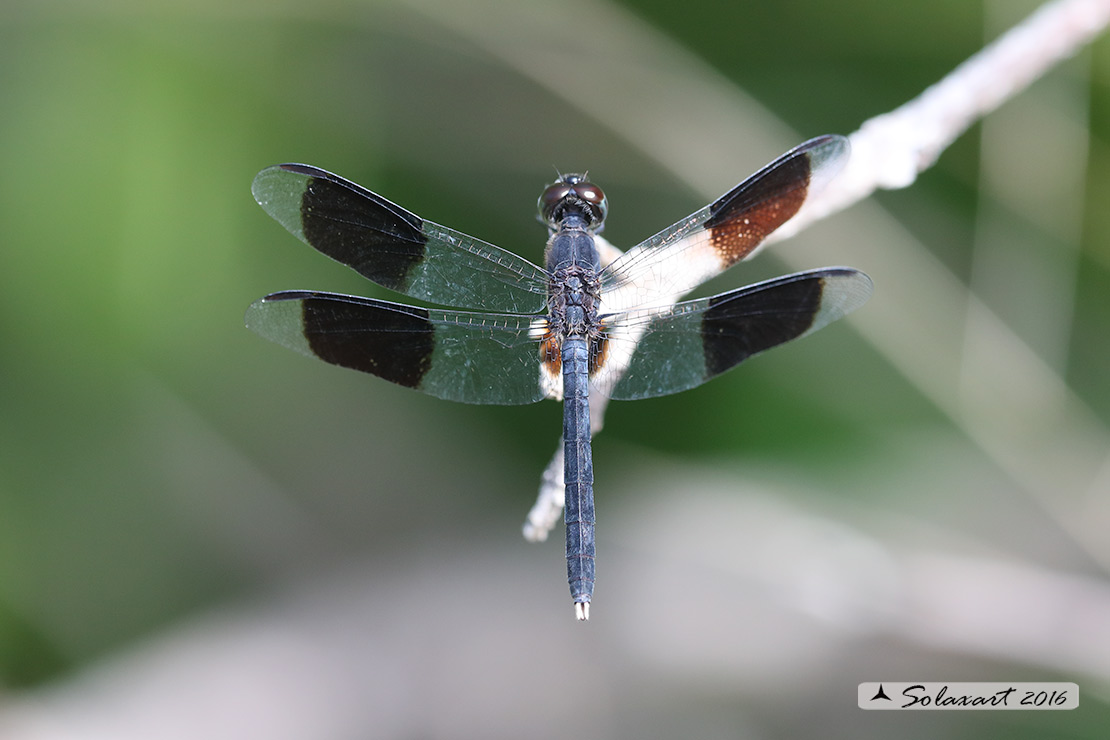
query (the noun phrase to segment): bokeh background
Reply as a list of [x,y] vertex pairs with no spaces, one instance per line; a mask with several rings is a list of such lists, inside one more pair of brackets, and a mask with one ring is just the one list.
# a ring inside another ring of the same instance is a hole
[[[609,239],[625,249],[697,208],[788,148],[818,133],[845,133],[912,98],[1037,6],[1025,0],[711,2],[261,1],[7,0],[0,10],[0,732],[4,738],[540,738],[568,736],[660,738],[1105,737],[1110,721],[1110,208],[1110,41],[1101,39],[963,136],[910,189],[882,193],[733,269],[706,292],[809,267],[848,263],[873,275],[876,295],[856,316],[683,395],[611,407],[596,446],[599,578],[591,623],[574,623],[566,589],[561,528],[543,545],[524,543],[519,529],[559,435],[559,407],[481,408],[450,404],[291,354],[242,328],[243,309],[266,292],[297,287],[382,296],[370,284],[299,243],[254,204],[248,187],[258,169],[282,161],[305,161],[342,174],[427,217],[538,260],[544,237],[533,203],[555,170],[588,169],[610,198]],[[856,684],[870,680],[1077,681],[1082,705],[1073,712],[866,713],[855,707]]]

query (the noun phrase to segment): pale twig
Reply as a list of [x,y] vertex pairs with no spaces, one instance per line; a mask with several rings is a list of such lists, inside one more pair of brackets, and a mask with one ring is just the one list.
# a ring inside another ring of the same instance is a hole
[[1046,4],[911,101],[890,112],[870,119],[851,135],[852,157],[833,185],[806,204],[806,208],[768,240],[768,244],[794,234],[812,222],[843,209],[867,197],[877,189],[900,189],[913,183],[919,173],[932,166],[944,150],[975,122],[1021,91],[1062,60],[1071,57],[1103,31],[1110,20],[1110,3],[1105,0],[1059,0]]

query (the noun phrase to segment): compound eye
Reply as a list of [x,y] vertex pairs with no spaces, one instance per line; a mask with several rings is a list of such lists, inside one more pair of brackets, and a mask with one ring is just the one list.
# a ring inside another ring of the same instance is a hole
[[574,190],[573,185],[561,180],[547,187],[539,199],[538,206],[541,219],[544,223],[553,228],[556,224],[556,210]]
[[607,214],[607,200],[602,190],[597,186],[587,181],[583,181],[575,185],[574,191],[580,200],[589,206],[589,211],[591,219],[591,227],[599,227],[604,221]]

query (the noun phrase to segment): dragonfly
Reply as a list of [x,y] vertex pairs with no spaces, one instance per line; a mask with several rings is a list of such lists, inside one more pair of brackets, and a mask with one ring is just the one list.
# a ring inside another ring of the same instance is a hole
[[433,306],[420,306],[328,292],[294,290],[272,293],[249,305],[245,324],[261,336],[307,356],[366,373],[439,398],[463,403],[517,405],[551,399],[563,401],[562,447],[567,576],[576,617],[587,621],[594,588],[596,551],[590,407],[599,401],[648,399],[694,388],[762,351],[813,332],[861,306],[871,295],[873,281],[864,273],[848,267],[830,267],[791,274],[704,298],[679,300],[698,285],[749,256],[769,234],[794,217],[805,202],[840,169],[849,154],[846,138],[827,134],[792,149],[708,205],[622,253],[601,237],[609,206],[603,191],[583,174],[562,174],[538,198],[538,216],[549,232],[542,267],[510,251],[424,219],[365,188],[322,169],[302,164],[282,164],[263,169],[251,187],[260,206],[298,239],[382,287]]

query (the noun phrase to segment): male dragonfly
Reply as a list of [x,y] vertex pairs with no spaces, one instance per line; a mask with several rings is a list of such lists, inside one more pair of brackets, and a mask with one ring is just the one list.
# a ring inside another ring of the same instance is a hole
[[[246,326],[268,339],[329,363],[366,372],[443,399],[476,404],[526,404],[549,398],[564,401],[563,437],[567,574],[577,618],[588,619],[595,572],[594,508],[590,410],[590,394],[620,400],[651,398],[694,388],[757,353],[819,329],[862,305],[871,294],[872,281],[859,270],[835,267],[796,273],[702,299],[676,302],[682,295],[749,255],[766,236],[794,216],[814,191],[840,168],[849,153],[846,138],[823,135],[788,152],[710,204],[621,255],[599,236],[608,210],[605,195],[583,175],[563,175],[538,198],[539,218],[549,229],[544,268],[499,247],[423,219],[376,194],[324,170],[301,164],[283,164],[264,169],[251,186],[257,202],[297,238],[383,287],[429,303],[480,309],[476,312],[420,307],[320,291],[282,291],[257,300],[246,312]],[[601,253],[620,255],[604,265]]]

